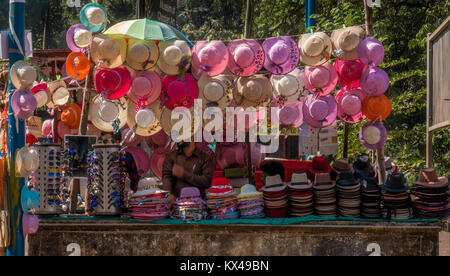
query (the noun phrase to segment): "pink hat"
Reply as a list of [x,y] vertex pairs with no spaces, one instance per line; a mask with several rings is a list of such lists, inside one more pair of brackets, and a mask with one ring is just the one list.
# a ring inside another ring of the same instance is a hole
[[303,117],[306,123],[312,127],[317,128],[331,125],[336,119],[337,111],[337,104],[335,99],[332,95],[324,96],[317,97],[316,100],[314,95],[309,95],[306,100],[303,106]]
[[78,129],[71,129],[61,121],[58,121],[57,128],[58,137],[63,140],[64,140],[65,135],[74,135],[78,134]]
[[264,66],[267,70],[276,75],[286,74],[294,70],[298,66],[300,55],[299,50],[295,41],[291,37],[287,36],[280,36],[279,38],[275,37],[272,37],[265,40],[262,45],[265,53],[265,57]]
[[38,230],[39,226],[39,219],[37,216],[33,215],[23,214],[22,221],[23,233],[23,235],[24,239],[27,235],[31,234],[35,234]]
[[109,99],[116,99],[120,98],[125,95],[130,88],[131,82],[130,72],[123,66],[121,66],[116,68],[110,69],[99,67],[96,72],[94,78],[95,84],[95,88],[99,94],[105,92]]
[[122,146],[135,147],[139,145],[144,139],[144,137],[137,134],[136,133],[135,131],[127,127],[125,127],[120,130],[121,132],[121,139],[122,137],[121,144]]
[[134,160],[140,176],[142,176],[146,174],[150,167],[150,161],[147,153],[142,149],[138,147],[126,147],[125,151],[131,154]]
[[160,179],[162,179],[162,171],[165,158],[166,155],[161,153],[156,153],[156,152],[151,156],[150,165],[151,171],[152,171],[154,175]]
[[331,93],[335,88],[337,84],[338,76],[333,66],[329,62],[325,62],[325,63],[319,66],[306,66],[305,71],[305,78],[306,86],[310,93],[314,93],[318,92],[320,96],[325,96]]
[[304,102],[300,101],[294,104],[287,104],[285,105],[280,109],[279,118],[280,125],[291,125],[295,127],[296,128],[300,127],[303,123],[303,103]]
[[53,137],[53,129],[54,119],[47,119],[49,120],[45,120],[42,125],[42,135],[47,138]]
[[384,70],[377,67],[366,67],[363,71],[361,76],[360,83],[360,87],[366,92],[368,96],[377,96],[383,94],[387,89],[389,85],[389,76]]
[[128,98],[136,104],[142,106],[140,107],[145,107],[151,104],[159,98],[161,91],[161,80],[158,74],[155,71],[149,70],[147,71],[132,71],[131,74],[132,81],[131,88],[127,93]]
[[194,103],[194,101],[197,97],[198,99],[199,91],[197,83],[193,77],[189,74],[185,74],[182,77],[178,76],[167,76],[163,79],[162,84],[162,89],[161,98],[162,102],[164,102],[166,107],[172,110],[176,107],[182,107],[190,108]]
[[147,143],[151,148],[154,147],[159,147],[166,146],[169,139],[169,136],[163,131],[159,131],[159,132],[151,136],[149,136],[145,137]]
[[11,104],[14,114],[20,119],[25,120],[32,116],[37,107],[37,101],[35,97],[29,92],[26,91],[16,90],[13,94],[11,98]]
[[338,106],[338,114],[339,118],[348,123],[358,123],[365,119],[365,116],[362,111],[362,103],[366,95],[363,91],[359,88],[350,89],[344,88],[336,94],[336,99]]
[[374,38],[365,38],[359,45],[358,51],[360,60],[365,64],[368,65],[373,66],[377,66],[383,62],[384,56],[384,48],[381,42],[378,40]]
[[210,76],[215,76],[220,74],[224,72],[227,67],[229,59],[229,53],[227,48],[223,42],[216,40],[209,41],[199,41],[193,46],[192,63],[193,70],[200,73],[199,77],[204,74]]
[[348,88],[354,88],[359,87],[359,84],[362,72],[364,68],[364,64],[360,60],[350,61],[343,61],[336,58],[334,65],[334,67],[338,75],[338,83],[342,86]]
[[238,39],[232,41],[228,44],[228,48],[230,55],[228,63],[228,69],[234,74],[238,76],[250,76],[255,74],[263,67],[265,55],[262,47],[256,40],[252,39]]

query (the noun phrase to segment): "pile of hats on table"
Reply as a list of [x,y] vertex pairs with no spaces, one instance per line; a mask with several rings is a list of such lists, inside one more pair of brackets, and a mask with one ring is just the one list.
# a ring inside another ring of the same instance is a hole
[[332,181],[330,176],[331,168],[328,163],[325,157],[322,156],[318,157],[314,157],[307,170],[308,178],[314,180],[313,188],[314,198],[314,211],[316,215],[324,217],[336,216],[337,207],[336,204],[337,199],[336,196],[336,185],[335,181]]
[[438,177],[434,168],[429,168],[421,170],[418,181],[414,183],[411,189],[411,193],[416,196],[413,201],[414,208],[417,216],[423,218],[444,218],[448,217],[450,213],[449,194],[449,186],[447,177]]
[[262,193],[257,191],[255,185],[247,184],[243,186],[242,185],[240,194],[237,196],[240,215],[241,218],[261,218],[265,217],[264,210],[264,202]]
[[199,189],[195,187],[186,187],[181,190],[180,195],[175,202],[174,207],[172,211],[172,218],[185,221],[198,221],[206,218],[207,216],[206,203],[201,197]]
[[229,183],[227,178],[223,177],[219,177],[214,179],[207,195],[207,204],[209,211],[209,217],[212,219],[233,219],[239,217],[238,207],[238,203],[236,195],[234,192],[232,187]]
[[262,189],[264,199],[265,211],[267,217],[272,218],[282,218],[287,217],[288,209],[288,193],[287,184],[284,182],[279,174],[275,174],[277,175],[269,176],[269,175],[264,178],[265,185]]
[[312,183],[307,177],[305,172],[293,173],[292,176],[291,181],[288,186],[290,211],[290,216],[294,217],[298,217],[305,216],[313,214],[313,200]]
[[346,217],[353,217],[357,218],[360,217],[360,207],[361,203],[360,192],[360,182],[356,179],[351,171],[342,171],[339,178],[336,182],[337,192],[337,200],[339,212],[340,215]]
[[409,188],[406,180],[403,174],[401,173],[389,175],[385,184],[381,186],[382,190],[382,200],[383,218],[388,219],[400,219],[404,220],[412,218],[413,216],[411,200],[409,192]]
[[139,191],[133,194],[129,199],[128,203],[129,205],[128,212],[131,217],[140,220],[148,221],[168,218],[169,214],[169,209],[168,205],[167,192],[162,190],[158,188],[150,188],[150,189]]

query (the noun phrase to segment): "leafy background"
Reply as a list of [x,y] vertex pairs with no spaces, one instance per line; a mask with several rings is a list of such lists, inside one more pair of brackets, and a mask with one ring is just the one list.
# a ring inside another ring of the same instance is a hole
[[[379,65],[387,71],[391,79],[391,83],[386,95],[391,99],[393,106],[392,113],[384,123],[389,133],[384,153],[391,157],[405,174],[409,181],[414,181],[420,169],[425,166],[426,108],[426,34],[432,32],[450,15],[450,2],[446,0],[382,0],[382,7],[374,9],[374,23],[375,35],[384,45],[386,49],[384,64]],[[194,41],[206,38],[228,40],[240,38],[244,28],[245,8],[246,0],[179,0],[177,12],[177,27]],[[69,8],[64,0],[27,0],[26,5],[26,27],[32,30],[35,49],[50,48],[65,48],[65,32],[69,26],[79,21],[79,8]],[[255,2],[253,30],[256,38],[275,36],[277,32],[283,35],[298,35],[305,32],[305,0],[260,0]],[[317,0],[315,17],[316,21],[315,31],[325,31],[329,33],[339,27],[364,24],[363,0]],[[449,128],[434,132],[433,154],[434,164],[440,175],[450,176],[450,131]],[[102,0],[109,13],[110,25],[135,17],[135,0]],[[361,124],[350,125],[349,140],[349,158],[354,159],[361,154],[372,154],[359,143],[358,134]],[[8,0],[0,0],[0,28],[8,29]],[[44,43],[43,34],[45,25],[48,34]],[[342,135],[343,124],[339,122],[338,130]],[[340,144],[339,158],[342,154],[342,143]],[[82,5],[91,1],[82,0]]]

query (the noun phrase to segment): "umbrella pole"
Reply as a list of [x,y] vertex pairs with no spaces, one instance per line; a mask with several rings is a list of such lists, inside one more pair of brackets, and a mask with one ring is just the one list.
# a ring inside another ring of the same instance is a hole
[[[244,33],[244,37],[246,38],[253,35],[252,34],[253,14],[254,11],[253,0],[247,0],[246,5],[245,27]],[[248,179],[250,184],[254,184],[253,173],[253,169],[251,157],[251,147],[249,131],[246,134],[247,157],[248,161]]]

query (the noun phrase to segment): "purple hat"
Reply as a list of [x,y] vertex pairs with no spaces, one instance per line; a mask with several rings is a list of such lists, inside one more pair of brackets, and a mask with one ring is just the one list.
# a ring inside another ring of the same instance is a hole
[[32,116],[37,107],[37,101],[35,97],[29,92],[25,91],[16,90],[13,94],[11,98],[11,104],[14,114],[19,118],[23,120],[25,120]]
[[374,38],[365,38],[359,45],[358,51],[360,60],[366,65],[377,66],[382,63],[382,62],[384,58],[384,48],[381,42]]
[[320,96],[325,96],[331,93],[335,88],[337,84],[338,78],[336,71],[333,66],[329,62],[325,62],[325,63],[319,66],[306,66],[305,71],[305,83],[307,88],[309,92],[314,93],[318,92]]
[[67,45],[72,52],[85,52],[90,48],[92,41],[92,33],[88,30],[81,24],[77,24],[72,26],[71,26],[68,30],[66,34],[66,41]]
[[377,67],[366,67],[363,71],[361,76],[360,83],[360,87],[366,92],[367,96],[377,96],[383,94],[387,89],[389,85],[389,76],[384,70]]
[[32,234],[36,233],[39,227],[39,220],[37,216],[33,215],[23,214],[22,220],[23,234],[24,239],[28,234]]
[[291,37],[287,36],[280,36],[279,38],[275,37],[272,37],[265,40],[262,45],[265,53],[265,57],[264,66],[267,70],[276,75],[286,74],[294,70],[298,66],[300,55],[299,50],[295,41]]
[[303,103],[304,102],[300,101],[294,104],[285,104],[280,110],[279,117],[280,125],[292,125],[296,128],[300,127],[303,123]]
[[180,192],[180,196],[179,199],[181,200],[190,199],[194,200],[197,199],[201,199],[200,192],[198,188],[194,187],[185,187],[187,188],[183,188]]
[[306,123],[312,127],[317,128],[331,125],[336,119],[337,111],[337,104],[335,99],[332,95],[315,97],[314,95],[309,95],[306,100],[303,106],[303,117]]
[[362,127],[359,134],[359,138],[361,142],[366,148],[374,150],[377,149],[381,148],[385,143],[387,138],[387,133],[386,129],[381,122],[374,122],[370,121],[365,124]]
[[246,39],[244,40],[238,39],[232,41],[228,44],[228,48],[230,55],[228,63],[228,69],[234,74],[240,76],[250,76],[255,74],[263,67],[265,55],[262,47],[256,40],[252,39]]
[[358,88],[350,89],[344,88],[336,94],[336,99],[338,106],[338,117],[344,121],[348,123],[358,123],[365,119],[365,116],[362,111],[362,103],[366,96],[365,92]]

